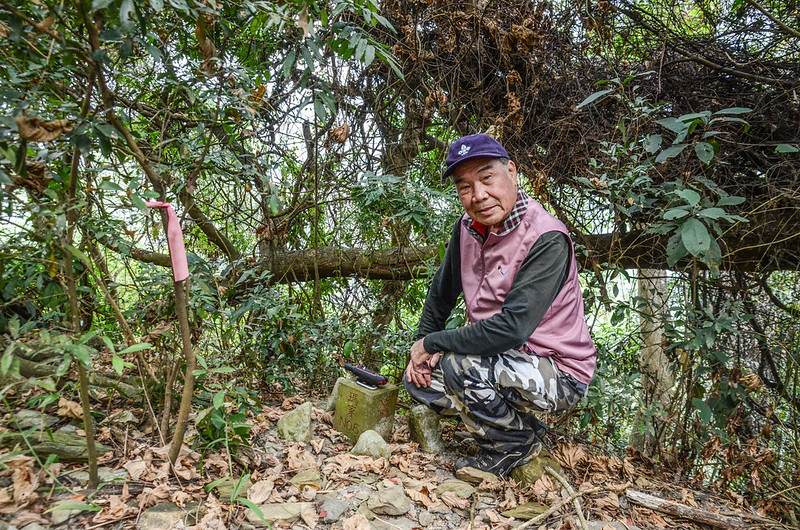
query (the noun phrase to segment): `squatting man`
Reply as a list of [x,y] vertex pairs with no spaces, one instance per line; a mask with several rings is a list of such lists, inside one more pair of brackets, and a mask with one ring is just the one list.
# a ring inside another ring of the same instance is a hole
[[[503,477],[534,458],[542,448],[539,437],[547,428],[533,415],[534,411],[561,412],[574,406],[586,393],[596,365],[596,350],[586,325],[574,251],[566,226],[518,187],[517,167],[499,141],[482,133],[459,138],[450,147],[443,179],[452,178],[465,212],[455,225],[444,258],[431,283],[404,378],[405,387],[411,397],[443,415],[458,415],[480,448],[475,456],[458,458],[454,468],[472,467]],[[445,324],[463,291],[469,324],[456,329],[445,329]]]

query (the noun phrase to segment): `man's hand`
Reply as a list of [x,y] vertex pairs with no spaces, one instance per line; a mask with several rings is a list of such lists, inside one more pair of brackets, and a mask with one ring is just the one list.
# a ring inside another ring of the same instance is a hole
[[432,370],[438,362],[439,358],[439,352],[432,355],[425,350],[423,343],[423,339],[418,339],[412,346],[410,350],[410,360],[406,372],[406,376],[409,382],[414,383],[418,388],[430,386]]

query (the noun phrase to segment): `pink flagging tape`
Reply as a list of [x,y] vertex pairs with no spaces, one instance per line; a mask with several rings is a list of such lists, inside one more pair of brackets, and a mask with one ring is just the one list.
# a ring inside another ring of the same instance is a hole
[[188,267],[188,263],[182,231],[177,216],[169,203],[157,201],[149,201],[145,203],[149,208],[166,208],[168,216],[167,236],[171,259],[174,279],[175,283],[187,279],[189,274]]

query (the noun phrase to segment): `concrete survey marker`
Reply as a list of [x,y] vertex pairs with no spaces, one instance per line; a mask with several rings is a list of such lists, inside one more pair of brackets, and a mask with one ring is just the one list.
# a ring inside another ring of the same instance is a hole
[[344,379],[339,381],[334,419],[334,427],[348,437],[352,442],[356,442],[361,434],[365,431],[371,429],[377,431],[385,440],[391,435],[393,428],[398,388],[391,383],[381,386],[374,390],[366,388],[354,380]]

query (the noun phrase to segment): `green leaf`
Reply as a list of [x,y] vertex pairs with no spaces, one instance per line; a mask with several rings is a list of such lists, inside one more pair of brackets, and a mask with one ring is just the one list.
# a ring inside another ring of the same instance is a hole
[[714,115],[734,115],[745,114],[753,111],[752,109],[744,107],[732,107],[730,108],[726,108],[715,112]]
[[729,206],[738,205],[743,203],[747,200],[745,198],[738,196],[727,196],[720,198],[718,202],[717,201],[717,206]]
[[777,153],[794,153],[798,152],[798,148],[795,147],[789,144],[780,144],[776,146],[775,151]]
[[698,412],[701,421],[709,425],[713,419],[713,413],[707,403],[701,399],[697,398],[693,398],[692,403],[695,408]]
[[680,207],[676,208],[673,208],[666,211],[663,216],[665,220],[673,220],[681,218],[690,214],[689,210],[684,207]]
[[53,507],[46,510],[46,514],[55,511],[64,510],[83,511],[96,512],[101,511],[102,507],[101,506],[86,504],[76,502],[74,503],[63,503]]
[[130,346],[126,348],[119,352],[119,355],[124,355],[130,353],[141,351],[147,349],[152,348],[152,344],[142,342],[144,343],[138,343]]
[[143,213],[147,213],[149,210],[144,200],[139,197],[136,193],[131,193],[130,198],[134,205]]
[[239,497],[234,500],[238,503],[242,504],[252,510],[254,513],[262,522],[267,523],[262,510],[261,511],[260,507],[248,499]]
[[658,134],[652,134],[647,136],[645,140],[644,147],[645,151],[651,154],[655,154],[661,146],[663,139],[662,135]]
[[149,2],[151,6],[156,12],[160,12],[163,8],[164,4],[163,0],[149,0]]
[[289,78],[291,73],[292,67],[294,66],[296,54],[296,52],[293,48],[287,55],[283,63],[281,71],[284,78]]
[[671,158],[677,156],[682,153],[687,146],[687,144],[676,144],[678,145],[673,145],[666,149],[660,152],[656,159],[656,163],[662,163]]
[[688,124],[684,123],[684,122],[673,117],[670,117],[659,120],[657,120],[656,123],[666,128],[675,133],[679,133],[683,131],[688,128]]
[[245,483],[250,477],[250,474],[244,474],[239,478],[230,498],[239,500],[238,494]]
[[725,210],[717,207],[713,207],[711,208],[706,208],[699,211],[698,214],[699,216],[711,219],[718,219],[725,216],[726,214]]
[[211,491],[217,486],[225,482],[230,479],[227,477],[223,477],[213,481],[204,487],[206,493],[210,492]]
[[710,163],[714,156],[714,148],[710,143],[706,142],[698,142],[695,146],[695,152],[700,160],[707,165]]
[[65,245],[66,247],[73,256],[77,258],[85,264],[90,265],[91,263],[87,255],[80,250],[75,247],[71,245]]
[[686,221],[681,227],[681,241],[689,253],[696,257],[701,257],[710,249],[711,237],[706,226],[702,222],[697,219],[691,218]]
[[113,355],[112,360],[112,367],[118,375],[122,375],[124,368],[124,362],[122,358],[118,355]]
[[119,15],[120,23],[123,28],[127,30],[131,29],[133,26],[133,21],[131,17],[135,10],[135,8],[133,0],[123,0],[120,8]]
[[102,9],[106,8],[114,2],[114,0],[92,0],[92,4],[91,9],[92,12]]
[[615,91],[617,89],[606,89],[594,93],[590,95],[575,107],[576,110],[588,105],[592,103],[602,97],[610,93]]
[[99,183],[98,188],[111,191],[126,191],[123,187],[116,183],[109,180],[104,180]]
[[213,407],[218,409],[222,407],[224,405],[225,399],[225,395],[224,391],[219,391],[214,395],[213,402]]
[[675,265],[688,254],[688,252],[683,244],[679,233],[675,233],[670,239],[667,246],[667,263],[670,268]]
[[684,189],[676,192],[676,196],[677,195],[682,198],[691,206],[695,206],[701,201],[701,197],[696,191],[689,189]]

